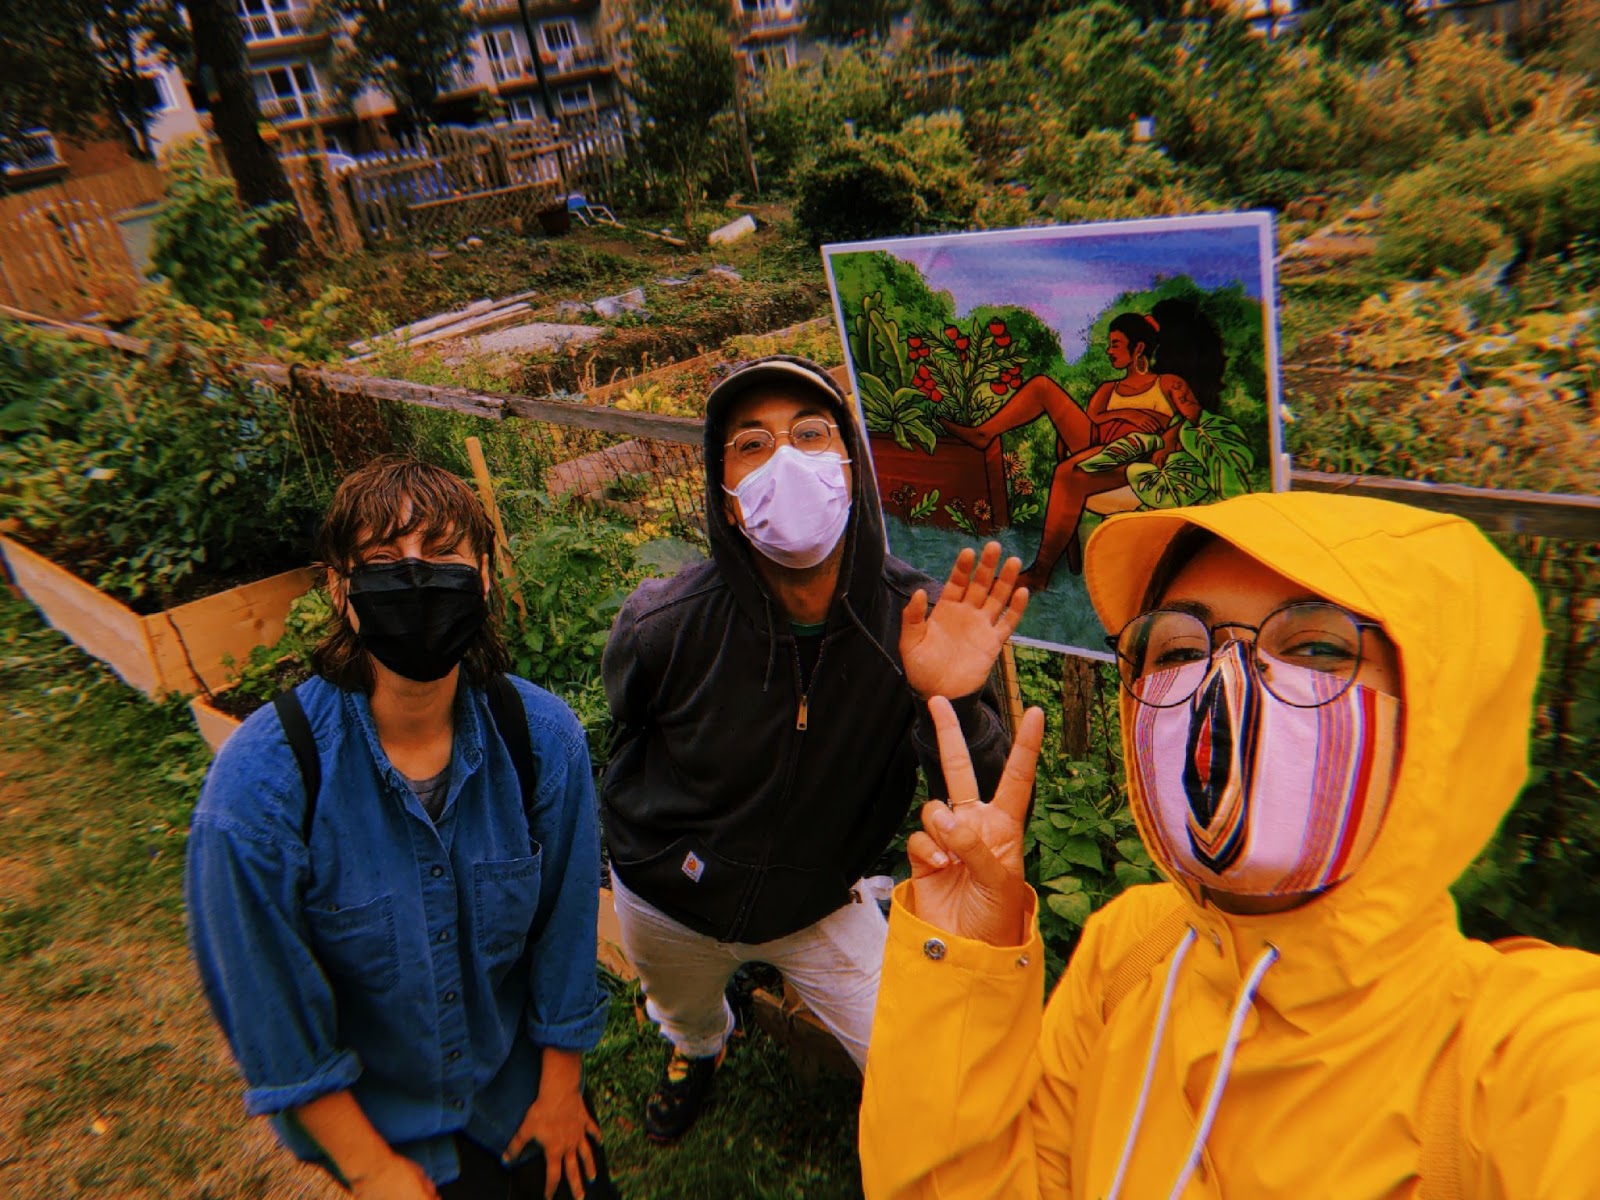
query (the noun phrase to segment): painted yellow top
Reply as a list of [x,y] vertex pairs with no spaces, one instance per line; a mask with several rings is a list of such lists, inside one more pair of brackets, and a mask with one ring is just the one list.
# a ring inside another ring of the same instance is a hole
[[1113,386],[1110,399],[1106,406],[1107,411],[1122,409],[1138,409],[1159,411],[1170,417],[1177,415],[1173,406],[1161,388],[1158,379],[1148,390],[1132,395],[1123,395]]
[[[1160,552],[1185,521],[1204,526],[1310,590],[1380,622],[1400,650],[1405,707],[1404,748],[1390,810],[1369,856],[1350,879],[1295,911],[1251,918],[1225,915],[1170,881],[1131,889],[1091,917],[1066,972],[1042,1013],[1043,951],[1035,922],[1029,945],[1002,949],[955,937],[922,922],[897,891],[861,1106],[860,1147],[867,1197],[1107,1198],[1132,1121],[1152,1041],[1157,1053],[1148,1101],[1130,1152],[1121,1200],[1167,1197],[1179,1174],[1242,981],[1269,942],[1281,952],[1249,1009],[1215,1123],[1182,1200],[1417,1200],[1421,1167],[1419,1116],[1424,1083],[1437,1063],[1453,1065],[1461,1098],[1444,1144],[1467,1197],[1483,1200],[1575,1200],[1600,1194],[1600,956],[1545,946],[1508,954],[1462,936],[1448,888],[1490,838],[1526,779],[1530,717],[1543,633],[1531,586],[1468,521],[1365,498],[1295,493],[1246,496],[1202,508],[1112,516],[1087,543],[1086,584],[1103,624],[1118,629],[1135,613]],[[1198,935],[1176,975],[1167,1029],[1153,1037],[1171,953],[1104,1015],[1105,987],[1157,923],[1177,909]],[[1123,697],[1124,752],[1131,699]],[[1442,1054],[1453,1033],[1460,1050]]]

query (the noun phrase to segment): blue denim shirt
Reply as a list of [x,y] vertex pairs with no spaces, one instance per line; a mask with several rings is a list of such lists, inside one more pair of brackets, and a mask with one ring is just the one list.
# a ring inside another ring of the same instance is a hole
[[459,1174],[451,1136],[459,1130],[496,1154],[507,1145],[539,1090],[541,1046],[581,1051],[596,1045],[607,1017],[595,956],[599,857],[596,805],[584,731],[565,703],[529,682],[515,681],[527,711],[539,784],[526,820],[515,767],[496,731],[484,691],[463,687],[458,697],[448,796],[435,825],[380,746],[367,697],[316,678],[297,688],[317,743],[324,778],[308,847],[300,833],[306,798],[296,762],[270,705],[254,714],[228,739],[208,773],[192,822],[185,885],[191,941],[204,989],[242,1070],[249,1113],[270,1115],[282,1141],[301,1158],[327,1161],[289,1110],[347,1087],[382,1136],[442,1183]]

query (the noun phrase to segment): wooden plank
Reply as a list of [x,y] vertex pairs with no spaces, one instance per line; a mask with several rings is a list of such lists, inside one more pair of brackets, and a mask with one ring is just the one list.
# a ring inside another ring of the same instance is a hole
[[1364,495],[1466,517],[1488,532],[1520,534],[1583,542],[1600,542],[1600,496],[1558,495],[1507,489],[1491,489],[1394,479],[1297,470],[1291,472],[1291,488],[1298,490]]
[[152,697],[160,694],[160,676],[154,662],[145,628],[145,618],[47,558],[13,540],[0,535],[0,551],[18,588],[40,610],[47,622],[86,653],[107,664],[126,683]]
[[143,618],[161,690],[189,695],[199,691],[214,692],[228,686],[235,672],[256,646],[273,644],[282,636],[290,604],[314,585],[318,576],[314,568],[298,568],[220,592]]
[[48,328],[88,342],[142,356],[148,354],[149,348],[147,341],[84,323],[52,319],[11,305],[0,304],[0,315],[12,318],[22,322]]
[[624,411],[597,405],[575,404],[516,396],[503,397],[506,414],[515,417],[642,438],[699,445],[703,442],[703,423],[700,419]]
[[460,204],[467,201],[488,199],[528,192],[538,187],[538,183],[518,183],[507,186],[481,191],[467,192],[432,200],[411,204],[409,209],[413,212],[425,211]]
[[228,738],[241,725],[241,721],[215,707],[202,696],[194,696],[188,704],[199,733],[213,754],[217,753]]

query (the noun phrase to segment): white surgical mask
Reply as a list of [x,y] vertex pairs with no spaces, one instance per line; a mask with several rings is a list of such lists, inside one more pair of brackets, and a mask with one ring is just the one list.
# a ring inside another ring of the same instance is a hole
[[851,500],[843,469],[847,460],[835,453],[806,454],[782,444],[767,462],[745,477],[736,488],[723,488],[739,501],[742,528],[752,545],[764,556],[781,565],[798,569],[813,567],[824,560],[837,544],[848,522]]
[[[1134,766],[1144,818],[1159,842],[1151,851],[1176,873],[1216,890],[1240,895],[1273,896],[1321,891],[1349,876],[1367,855],[1385,815],[1398,754],[1400,700],[1355,683],[1330,703],[1300,708],[1276,698],[1254,673],[1247,645],[1234,641],[1216,652],[1206,679],[1189,702],[1170,708],[1140,706],[1134,718]],[[1273,665],[1275,687],[1304,693],[1309,701],[1329,685],[1325,674],[1278,662]]]

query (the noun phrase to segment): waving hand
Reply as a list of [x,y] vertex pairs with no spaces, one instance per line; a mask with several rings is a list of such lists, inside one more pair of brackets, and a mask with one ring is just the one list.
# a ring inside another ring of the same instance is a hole
[[926,592],[918,589],[904,610],[899,647],[908,683],[919,696],[963,697],[981,689],[1002,647],[1022,618],[1028,599],[1027,589],[1015,587],[1022,564],[1013,556],[1000,565],[1001,545],[990,541],[979,556],[970,547],[961,551],[931,613]]

